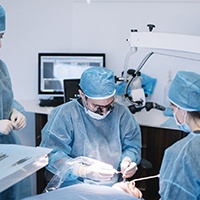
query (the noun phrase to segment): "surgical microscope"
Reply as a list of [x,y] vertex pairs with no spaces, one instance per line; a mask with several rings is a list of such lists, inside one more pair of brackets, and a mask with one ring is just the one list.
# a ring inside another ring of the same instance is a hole
[[[161,111],[165,111],[165,107],[154,102],[146,102],[146,96],[142,87],[141,78],[141,69],[152,55],[157,54],[165,55],[169,56],[189,59],[199,61],[198,59],[191,59],[189,55],[183,56],[175,56],[173,52],[183,53],[198,54],[200,53],[200,37],[196,36],[188,35],[174,34],[170,33],[152,32],[155,27],[156,26],[152,24],[148,24],[149,32],[139,32],[135,29],[131,31],[130,38],[126,40],[129,41],[130,49],[126,56],[124,66],[124,70],[122,73],[122,77],[115,76],[115,81],[118,82],[122,81],[126,82],[126,86],[124,92],[123,98],[128,102],[128,107],[130,111],[134,114],[140,111],[144,108],[148,111],[154,108]],[[153,51],[147,54],[141,62],[136,70],[134,69],[128,69],[128,66],[130,57],[138,51],[138,48],[142,48],[153,49]],[[159,53],[160,49],[162,52],[163,50],[167,52],[167,54]],[[132,88],[130,94],[128,94],[128,87]],[[186,41],[190,41],[187,43],[186,45]],[[168,52],[172,52],[171,54]]]

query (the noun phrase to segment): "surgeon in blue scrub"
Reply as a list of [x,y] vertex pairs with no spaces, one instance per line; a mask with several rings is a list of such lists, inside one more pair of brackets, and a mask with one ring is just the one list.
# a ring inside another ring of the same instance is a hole
[[[22,129],[26,126],[26,117],[21,113],[25,111],[23,108],[18,102],[13,99],[13,94],[11,82],[7,67],[5,63],[1,60],[0,61],[0,144],[20,144],[20,142],[14,130],[18,131]],[[17,184],[0,193],[0,199],[3,200],[15,200],[20,199],[29,195],[30,195],[30,185],[27,184],[28,179],[26,179],[18,184]],[[5,11],[1,5],[0,6],[0,48],[2,45],[1,41],[4,35],[5,29],[6,20],[5,19]],[[26,185],[23,186],[22,182]]]
[[[115,101],[115,86],[114,75],[112,71],[103,67],[91,67],[83,72],[80,81],[79,99],[71,101],[55,108],[50,115],[47,123],[42,131],[42,137],[41,146],[54,149],[49,155],[49,163],[47,166],[47,172],[54,174],[61,174],[65,179],[61,187],[81,183],[86,183],[106,185],[112,185],[118,181],[118,172],[122,173],[124,178],[132,177],[136,171],[141,158],[141,133],[140,128],[134,117],[125,106]],[[70,163],[71,167],[63,174],[65,168]]]
[[171,85],[168,96],[173,110],[175,121],[182,131],[190,133],[186,137],[181,140],[177,142],[166,150],[164,156],[161,167],[160,174],[160,192],[161,200],[175,200],[179,199],[186,200],[200,200],[200,155],[199,151],[200,147],[200,74],[192,72],[180,71],[176,75]]

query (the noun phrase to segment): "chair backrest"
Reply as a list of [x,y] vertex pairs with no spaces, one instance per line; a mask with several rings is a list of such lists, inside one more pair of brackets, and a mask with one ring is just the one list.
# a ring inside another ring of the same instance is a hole
[[65,79],[63,80],[64,92],[64,102],[68,102],[73,99],[78,98],[79,94],[78,92],[80,79]]

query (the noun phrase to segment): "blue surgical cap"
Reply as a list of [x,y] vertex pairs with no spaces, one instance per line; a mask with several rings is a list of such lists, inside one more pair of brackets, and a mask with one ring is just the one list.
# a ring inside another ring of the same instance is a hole
[[0,6],[0,33],[4,33],[5,32],[6,24],[5,26],[6,21],[5,16],[5,11],[1,5]]
[[105,99],[110,97],[114,95],[116,90],[115,89],[115,84],[114,75],[112,71],[106,68],[102,67],[91,67],[93,68],[89,68],[82,73],[79,85],[83,92],[86,96],[92,99]]
[[193,72],[179,71],[172,82],[168,95],[169,100],[175,105],[187,111],[200,111],[200,74],[195,73]]

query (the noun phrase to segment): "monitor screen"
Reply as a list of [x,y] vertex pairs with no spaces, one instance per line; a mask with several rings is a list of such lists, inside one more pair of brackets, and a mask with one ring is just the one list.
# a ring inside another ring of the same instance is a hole
[[64,89],[64,102],[68,102],[73,99],[77,99],[79,96],[79,91],[78,93],[79,88],[79,85],[80,79],[66,79],[63,81]]
[[38,61],[39,71],[38,76],[39,74],[38,81],[38,93],[41,94],[55,95],[56,94],[63,94],[64,92],[63,80],[66,79],[80,79],[81,75],[83,71],[90,67],[105,67],[105,54],[103,53],[39,53],[38,56]]

